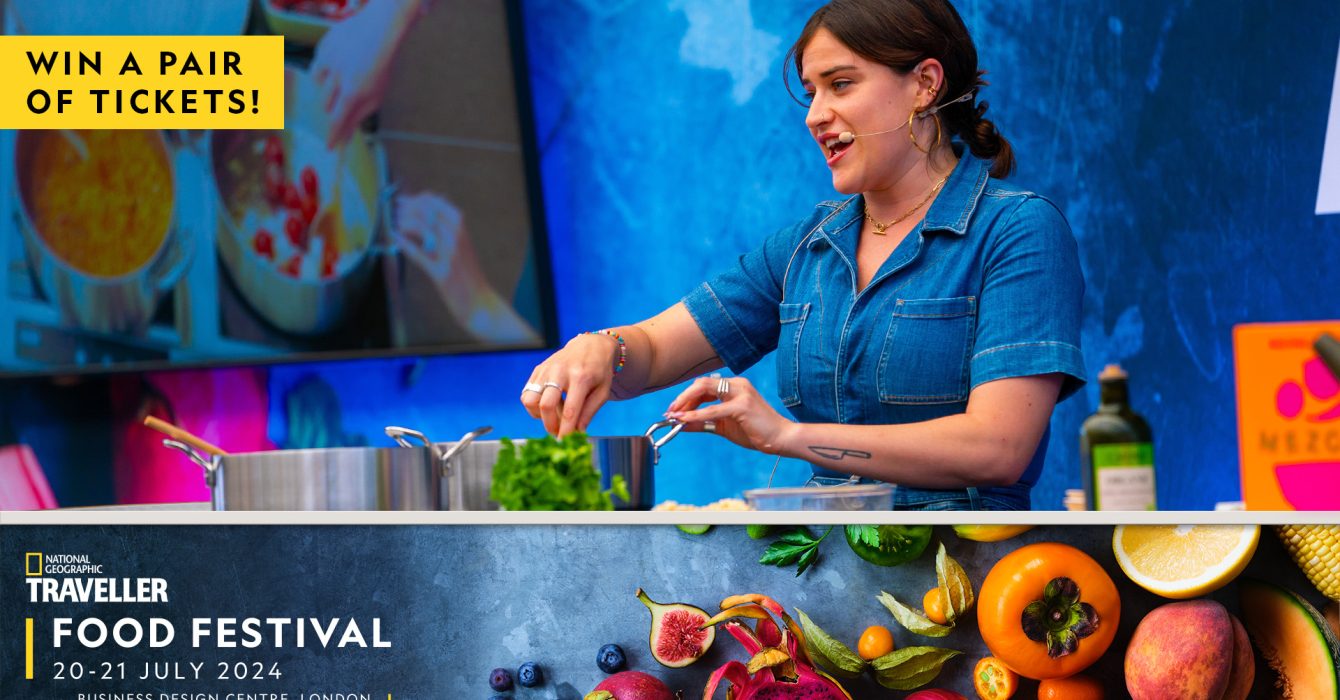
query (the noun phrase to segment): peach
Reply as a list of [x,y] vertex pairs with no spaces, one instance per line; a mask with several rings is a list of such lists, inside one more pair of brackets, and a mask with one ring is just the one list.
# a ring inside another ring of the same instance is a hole
[[[1126,686],[1134,700],[1163,700],[1169,698],[1184,700],[1224,700],[1231,681],[1238,683],[1233,677],[1234,666],[1239,664],[1236,637],[1235,620],[1223,605],[1212,600],[1202,599],[1168,604],[1154,609],[1141,620],[1133,634],[1125,656]],[[1251,653],[1249,643],[1244,646],[1249,658]]]

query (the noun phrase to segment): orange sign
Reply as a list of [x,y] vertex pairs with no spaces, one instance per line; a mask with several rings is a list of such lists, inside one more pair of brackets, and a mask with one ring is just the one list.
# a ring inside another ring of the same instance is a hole
[[1312,345],[1324,332],[1340,338],[1340,321],[1239,325],[1234,327],[1234,343],[1242,492],[1246,507],[1251,510],[1340,510],[1340,381],[1319,358]]

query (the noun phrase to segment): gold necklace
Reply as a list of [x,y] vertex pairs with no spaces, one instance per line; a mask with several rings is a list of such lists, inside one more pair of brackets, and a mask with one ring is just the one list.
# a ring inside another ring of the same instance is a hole
[[874,229],[873,234],[884,236],[887,229],[900,223],[905,220],[922,207],[940,190],[947,180],[948,174],[945,177],[938,181],[925,197],[912,208],[904,214],[885,224],[882,224],[874,219],[867,210],[864,215],[866,220],[870,222]]

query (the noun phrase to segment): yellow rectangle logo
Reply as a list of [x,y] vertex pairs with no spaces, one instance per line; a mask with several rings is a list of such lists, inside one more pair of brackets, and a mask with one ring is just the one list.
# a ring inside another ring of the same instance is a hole
[[25,554],[25,575],[28,577],[42,576],[42,565],[43,557],[41,552],[30,552]]
[[0,129],[282,129],[284,125],[284,61],[283,36],[0,36],[0,113]]
[[34,677],[34,647],[33,643],[34,627],[34,618],[25,618],[25,680],[32,680]]

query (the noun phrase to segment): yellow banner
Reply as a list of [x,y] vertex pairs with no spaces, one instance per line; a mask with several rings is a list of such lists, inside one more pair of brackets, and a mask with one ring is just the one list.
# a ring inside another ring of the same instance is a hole
[[0,129],[282,129],[284,125],[284,57],[282,36],[0,36]]

